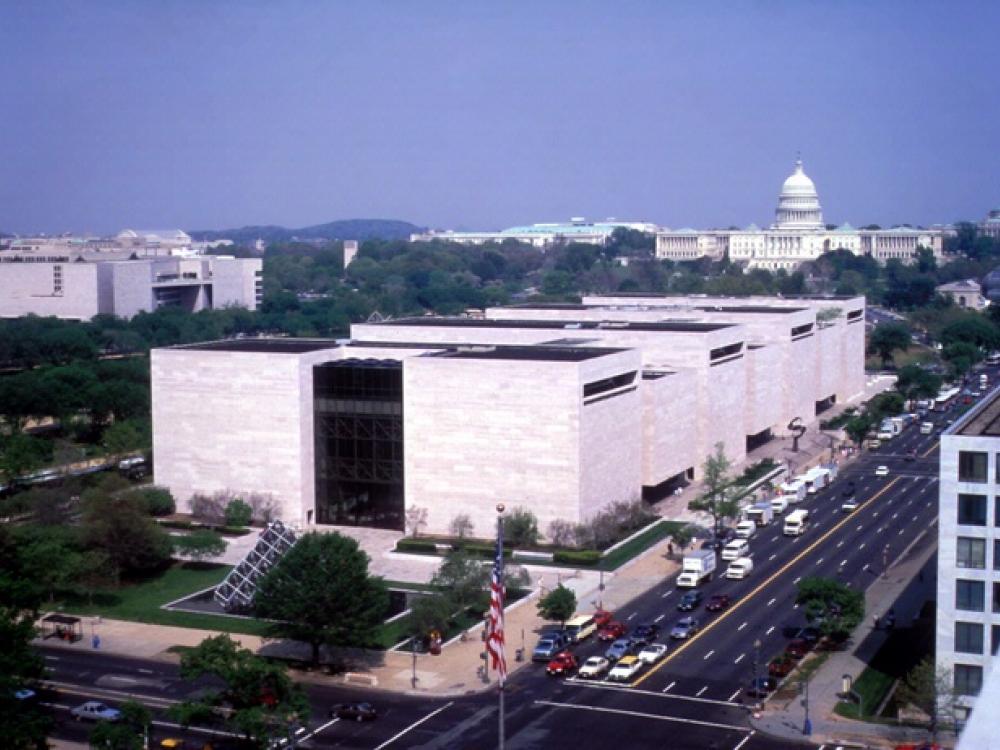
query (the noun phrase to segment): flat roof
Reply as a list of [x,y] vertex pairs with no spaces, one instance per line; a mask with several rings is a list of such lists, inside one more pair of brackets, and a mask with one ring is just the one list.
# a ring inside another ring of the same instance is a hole
[[500,346],[464,346],[427,355],[435,357],[443,357],[453,359],[544,361],[562,362],[579,362],[630,350],[619,348],[568,347],[522,346]]
[[457,318],[421,317],[417,318],[403,318],[374,325],[427,327],[533,329],[558,330],[619,330],[657,332],[710,332],[732,327],[738,324],[721,322],[710,323],[694,321],[648,322],[581,320],[504,320]]
[[968,436],[989,436],[993,437],[1000,436],[1000,388],[997,388],[982,402],[975,407],[948,431],[949,434]]
[[175,346],[169,348],[215,351],[258,353],[280,353],[297,354],[337,348],[339,345],[336,339],[264,338],[245,338],[241,339],[231,339]]
[[706,305],[693,308],[700,311],[711,312],[734,313],[767,314],[788,314],[806,311],[810,308],[757,305]]

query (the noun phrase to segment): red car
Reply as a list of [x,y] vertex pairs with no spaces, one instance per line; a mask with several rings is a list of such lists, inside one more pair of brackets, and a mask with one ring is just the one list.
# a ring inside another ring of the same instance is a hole
[[613,619],[613,613],[600,609],[594,612],[593,618],[596,628],[601,629],[610,623]]
[[732,602],[731,596],[724,594],[717,594],[712,596],[711,596],[705,607],[707,611],[715,612],[724,610],[728,608]]
[[546,670],[547,674],[554,676],[563,676],[577,670],[578,664],[573,654],[567,651],[561,651],[548,663]]
[[780,678],[787,676],[795,667],[795,661],[787,656],[783,655],[775,658],[768,664],[768,674],[773,677]]
[[614,641],[624,636],[627,630],[626,626],[622,623],[618,621],[610,621],[598,631],[598,639],[602,641]]
[[796,660],[803,658],[810,650],[810,645],[805,639],[796,638],[789,642],[785,650],[785,654],[789,657]]

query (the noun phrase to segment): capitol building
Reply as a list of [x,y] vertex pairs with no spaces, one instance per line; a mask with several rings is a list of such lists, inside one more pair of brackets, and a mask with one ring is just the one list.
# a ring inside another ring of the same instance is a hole
[[657,233],[656,256],[661,259],[684,261],[707,257],[718,260],[728,256],[729,260],[747,263],[748,268],[793,270],[801,263],[812,260],[829,251],[844,249],[858,255],[869,255],[883,263],[894,258],[904,262],[914,262],[920,247],[930,248],[940,260],[944,233],[941,229],[917,229],[903,226],[890,229],[857,229],[846,223],[833,229],[824,224],[821,205],[814,183],[804,172],[802,161],[797,159],[794,171],[785,181],[780,192],[774,222],[768,229],[762,229],[752,223],[747,229],[707,230],[684,229],[676,230],[662,230]]

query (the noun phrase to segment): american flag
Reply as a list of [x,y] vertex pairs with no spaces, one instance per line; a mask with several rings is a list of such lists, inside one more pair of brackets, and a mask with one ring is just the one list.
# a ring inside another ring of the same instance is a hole
[[497,547],[491,582],[491,594],[489,614],[489,635],[487,641],[487,650],[492,658],[492,668],[498,673],[499,687],[503,687],[507,674],[504,650],[503,611],[504,601],[503,570],[504,566],[503,551],[503,519],[498,517]]

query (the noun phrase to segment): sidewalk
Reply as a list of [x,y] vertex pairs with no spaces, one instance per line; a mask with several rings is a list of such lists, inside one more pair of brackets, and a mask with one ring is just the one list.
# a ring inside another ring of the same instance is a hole
[[[891,608],[895,610],[898,626],[904,627],[918,615],[925,601],[934,599],[936,587],[936,560],[937,542],[936,529],[932,529],[919,538],[890,567],[887,577],[878,577],[866,592],[866,618],[852,633],[851,649],[833,653],[815,673],[809,683],[809,702],[813,741],[819,744],[837,745],[852,742],[875,748],[890,748],[900,743],[927,740],[926,730],[846,719],[832,712],[839,699],[844,674],[856,680],[888,637],[888,631],[874,628],[873,615],[882,617]],[[804,709],[797,694],[793,700],[768,702],[759,718],[753,720],[754,727],[761,732],[789,739],[803,740]]]

